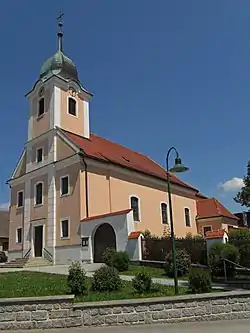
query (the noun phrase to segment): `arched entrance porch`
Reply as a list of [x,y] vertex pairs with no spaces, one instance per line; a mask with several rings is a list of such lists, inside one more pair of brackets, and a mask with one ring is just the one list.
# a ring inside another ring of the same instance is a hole
[[103,260],[102,256],[107,247],[111,247],[115,249],[116,249],[116,237],[115,232],[113,228],[110,224],[106,223],[105,223],[101,225],[100,225],[95,232],[94,237],[94,261],[95,263],[99,263],[103,262]]

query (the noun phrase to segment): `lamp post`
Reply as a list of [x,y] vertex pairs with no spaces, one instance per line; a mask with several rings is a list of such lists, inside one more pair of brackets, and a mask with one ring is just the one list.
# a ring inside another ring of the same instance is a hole
[[[174,235],[173,213],[172,208],[171,191],[170,176],[169,172],[176,173],[178,173],[188,171],[188,168],[182,165],[182,162],[177,150],[175,147],[171,147],[168,151],[166,158],[167,178],[167,185],[169,204],[170,222],[171,234],[172,248],[172,252],[173,268],[174,278],[175,294],[178,294],[178,279],[177,275],[176,258],[175,233]],[[176,155],[175,161],[175,165],[171,168],[169,168],[169,158],[171,151],[175,151]]]

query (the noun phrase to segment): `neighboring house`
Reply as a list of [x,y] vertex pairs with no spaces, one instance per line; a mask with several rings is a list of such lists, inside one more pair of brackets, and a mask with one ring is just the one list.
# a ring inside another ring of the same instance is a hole
[[234,215],[239,218],[238,222],[238,226],[241,227],[250,228],[250,212],[248,211],[244,211],[246,212],[235,213]]
[[9,241],[9,212],[7,211],[1,211],[0,209],[0,251],[4,251],[6,252],[8,251]]
[[208,231],[214,231],[220,229],[224,229],[227,233],[230,227],[235,227],[234,228],[238,226],[238,218],[222,205],[218,200],[214,198],[210,198],[204,199],[201,198],[197,200],[197,228],[198,232],[205,236]]

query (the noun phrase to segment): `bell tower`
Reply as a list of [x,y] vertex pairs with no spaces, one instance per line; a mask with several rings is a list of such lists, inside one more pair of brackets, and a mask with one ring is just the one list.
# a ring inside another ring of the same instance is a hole
[[43,63],[40,71],[39,78],[31,90],[26,96],[29,102],[29,110],[28,142],[41,136],[45,133],[57,127],[58,127],[89,139],[90,134],[89,123],[89,102],[92,96],[82,85],[79,79],[77,68],[71,59],[64,54],[63,49],[63,33],[62,29],[63,25],[62,21],[63,13],[58,16],[58,30],[57,37],[58,41],[57,52]]

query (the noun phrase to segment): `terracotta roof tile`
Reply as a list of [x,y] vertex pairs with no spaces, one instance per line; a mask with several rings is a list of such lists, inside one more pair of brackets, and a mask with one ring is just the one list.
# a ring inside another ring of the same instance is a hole
[[225,234],[225,230],[223,229],[217,229],[219,230],[207,231],[205,236],[207,240],[208,239],[221,238],[223,238],[224,234]]
[[238,218],[222,205],[217,199],[213,198],[210,198],[206,199],[198,199],[197,202],[197,218],[219,217],[223,216],[224,217],[228,217],[233,219],[238,220]]
[[81,222],[86,222],[91,221],[97,219],[108,217],[119,215],[127,214],[133,209],[127,209],[125,210],[117,211],[104,214],[93,216],[86,218],[82,219]]
[[131,232],[128,237],[130,239],[135,239],[140,238],[138,237],[142,234],[141,233],[140,231],[135,231],[137,232]]
[[[166,180],[166,170],[148,157],[142,154],[129,149],[123,146],[100,137],[93,134],[90,135],[90,140],[83,137],[67,131],[62,130],[71,141],[80,148],[81,148],[86,155],[91,158],[95,158],[102,161],[117,164],[121,166],[141,172],[161,179]],[[170,173],[171,182],[198,192],[198,190],[176,177],[174,174]]]

